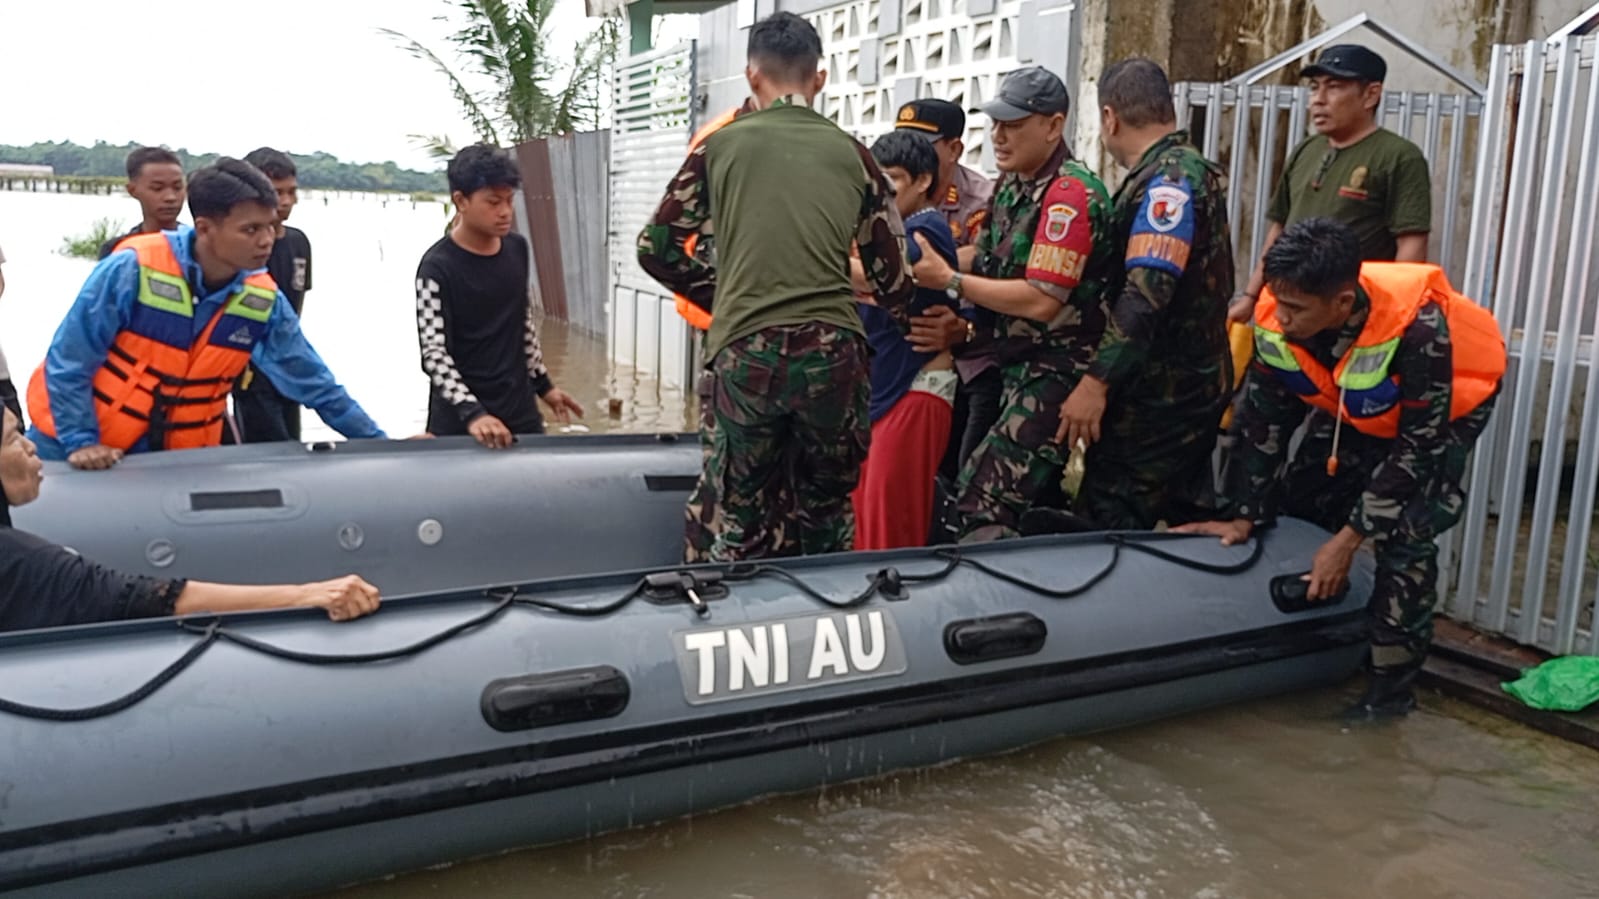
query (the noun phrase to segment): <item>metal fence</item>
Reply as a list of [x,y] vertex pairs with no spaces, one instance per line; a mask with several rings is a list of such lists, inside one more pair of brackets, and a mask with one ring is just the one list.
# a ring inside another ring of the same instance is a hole
[[670,179],[681,165],[691,134],[695,44],[690,42],[633,56],[618,65],[613,86],[613,119],[610,149],[610,207],[608,245],[610,353],[613,362],[656,374],[657,384],[691,385],[690,336],[684,322],[674,312],[671,294],[647,276],[637,264],[636,237],[659,202]]
[[1599,556],[1593,533],[1596,485],[1599,481],[1599,371],[1593,351],[1599,300],[1599,240],[1592,225],[1599,192],[1599,40],[1589,33],[1599,18],[1598,5],[1547,41],[1494,48],[1463,289],[1490,306],[1506,335],[1511,360],[1494,418],[1474,453],[1464,525],[1445,543],[1447,607],[1455,617],[1557,653],[1599,653],[1599,631],[1594,625]]
[[1479,123],[1484,107],[1484,88],[1409,39],[1363,13],[1336,26],[1225,83],[1180,83],[1173,86],[1179,126],[1188,130],[1206,157],[1221,163],[1229,172],[1228,210],[1232,241],[1240,273],[1252,270],[1265,242],[1268,206],[1289,151],[1309,135],[1309,92],[1303,87],[1260,83],[1291,63],[1362,28],[1382,36],[1460,88],[1458,92],[1387,91],[1383,99],[1379,119],[1382,126],[1418,144],[1428,161],[1434,184],[1434,229],[1429,252],[1458,285],[1464,262],[1458,250],[1464,242],[1460,197],[1477,160]]
[[516,148],[517,161],[524,178],[523,199],[532,254],[535,294],[544,313],[593,334],[606,333],[606,292],[603,275],[608,249],[606,228],[608,192],[606,165],[610,136],[604,131],[565,135],[525,142]]

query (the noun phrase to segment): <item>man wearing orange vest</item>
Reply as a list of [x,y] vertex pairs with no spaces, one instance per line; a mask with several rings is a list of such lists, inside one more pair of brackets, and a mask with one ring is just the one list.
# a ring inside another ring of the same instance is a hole
[[385,436],[335,379],[300,330],[297,316],[264,268],[275,240],[278,198],[264,174],[241,161],[225,157],[193,174],[188,182],[188,202],[196,225],[128,238],[93,270],[28,386],[29,435],[43,459],[66,460],[79,469],[109,469],[127,453],[219,445],[231,385],[251,361],[290,399],[314,409],[329,426],[349,438]]
[[[1367,692],[1347,713],[1352,720],[1403,716],[1416,705],[1411,686],[1429,648],[1438,574],[1436,538],[1459,521],[1465,499],[1462,486],[1467,456],[1489,419],[1506,365],[1505,343],[1491,314],[1452,289],[1440,268],[1422,263],[1365,263],[1353,230],[1324,217],[1288,226],[1264,257],[1267,289],[1256,308],[1256,352],[1239,415],[1240,463],[1246,480],[1230,521],[1198,523],[1175,530],[1218,535],[1226,545],[1242,542],[1277,513],[1307,519],[1337,533],[1316,553],[1305,579],[1309,601],[1328,600],[1343,591],[1355,552],[1369,540],[1376,560],[1376,582],[1369,607],[1371,652]],[[1308,430],[1296,454],[1279,477],[1291,436],[1309,412]]]

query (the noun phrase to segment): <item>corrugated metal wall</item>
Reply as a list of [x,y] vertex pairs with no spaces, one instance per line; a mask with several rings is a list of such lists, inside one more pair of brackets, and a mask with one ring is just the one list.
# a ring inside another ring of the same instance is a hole
[[606,161],[609,157],[610,132],[596,131],[525,142],[516,148],[516,157],[523,176],[529,241],[533,247],[535,284],[546,315],[599,335],[607,331],[607,295],[605,279],[609,206],[609,180]]

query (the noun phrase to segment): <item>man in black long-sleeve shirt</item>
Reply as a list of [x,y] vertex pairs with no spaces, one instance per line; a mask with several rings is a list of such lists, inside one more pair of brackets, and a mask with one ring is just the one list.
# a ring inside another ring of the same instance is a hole
[[512,232],[514,194],[522,181],[512,160],[499,149],[481,143],[461,150],[448,166],[447,175],[459,218],[449,234],[426,251],[417,271],[417,318],[422,367],[430,379],[427,431],[436,436],[469,434],[487,448],[509,447],[514,433],[544,433],[544,423],[536,399],[541,398],[560,422],[584,415],[582,405],[555,386],[544,363],[527,289],[530,253],[526,239]]
[[[302,315],[305,296],[311,287],[312,263],[311,245],[304,231],[285,224],[298,202],[297,167],[287,154],[269,147],[261,147],[245,156],[244,161],[255,167],[269,178],[277,195],[278,233],[266,268],[297,316]],[[233,392],[234,410],[244,443],[298,441],[301,436],[300,404],[282,395],[265,375],[251,364]]]
[[11,526],[9,508],[36,500],[42,483],[42,465],[31,442],[22,433],[19,419],[8,409],[4,412],[4,432],[0,440],[0,523],[0,632],[72,625],[135,618],[287,607],[322,607],[334,621],[348,620],[368,614],[379,606],[379,590],[355,575],[310,584],[249,586],[216,584],[182,579],[161,579],[123,574],[98,565],[65,548]]

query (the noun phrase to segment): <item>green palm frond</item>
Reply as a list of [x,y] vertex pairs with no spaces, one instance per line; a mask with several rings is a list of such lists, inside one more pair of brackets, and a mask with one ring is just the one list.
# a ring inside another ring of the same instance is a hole
[[460,105],[464,115],[482,140],[499,144],[498,134],[490,118],[479,105],[477,99],[448,65],[428,48],[403,33],[390,29],[378,29],[383,33],[396,40],[412,56],[432,64],[448,81],[452,94]]
[[576,49],[576,60],[564,89],[559,96],[551,124],[557,133],[574,131],[599,125],[599,81],[615,51],[616,36],[612,30],[603,26],[579,42]]
[[[430,63],[446,77],[449,87],[480,138],[497,144],[502,134],[513,143],[599,125],[601,84],[620,46],[620,16],[603,19],[598,28],[579,41],[570,61],[551,49],[551,27],[558,0],[453,0],[454,16],[460,27],[448,37],[474,85],[480,78],[487,87],[474,93],[459,74],[429,49],[400,32],[380,28],[416,57]],[[448,143],[428,135],[419,138],[432,153]]]

